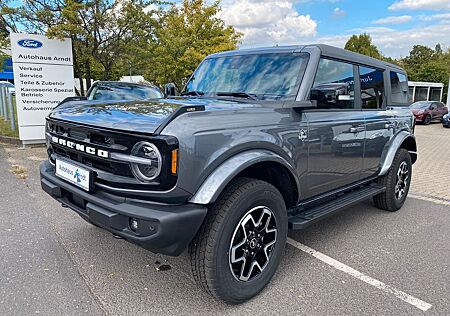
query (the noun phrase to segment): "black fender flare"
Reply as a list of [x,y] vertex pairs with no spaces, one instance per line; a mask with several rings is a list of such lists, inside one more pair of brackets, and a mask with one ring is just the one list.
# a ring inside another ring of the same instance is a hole
[[393,162],[396,153],[397,153],[398,149],[402,147],[403,143],[409,139],[413,142],[415,148],[406,148],[410,154],[412,158],[413,163],[417,160],[416,140],[414,135],[409,132],[405,131],[401,131],[388,143],[389,145],[383,154],[381,159],[379,172],[379,176],[385,175],[389,170]]
[[249,150],[235,155],[225,161],[209,175],[189,201],[190,203],[206,205],[215,202],[220,194],[232,179],[242,171],[255,164],[262,162],[274,162],[279,163],[288,169],[292,173],[299,193],[300,191],[299,181],[294,167],[285,159],[279,155],[268,150]]

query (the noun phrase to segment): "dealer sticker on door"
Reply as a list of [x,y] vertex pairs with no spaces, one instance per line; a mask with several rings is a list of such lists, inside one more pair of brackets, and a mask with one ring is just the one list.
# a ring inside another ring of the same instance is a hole
[[61,178],[89,192],[90,186],[89,188],[90,180],[90,173],[89,171],[72,164],[56,159],[56,175]]

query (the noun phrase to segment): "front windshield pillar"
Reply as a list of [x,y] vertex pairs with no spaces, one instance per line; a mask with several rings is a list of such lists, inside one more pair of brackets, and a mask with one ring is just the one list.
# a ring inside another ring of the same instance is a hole
[[296,97],[294,101],[305,101],[309,99],[310,90],[312,88],[320,58],[321,52],[319,48],[315,46],[305,46],[300,52],[309,54],[309,59],[301,81],[300,87]]

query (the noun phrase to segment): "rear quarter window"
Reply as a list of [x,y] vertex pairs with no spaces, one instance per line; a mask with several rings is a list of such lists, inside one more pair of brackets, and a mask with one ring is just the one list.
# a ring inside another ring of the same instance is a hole
[[408,90],[409,92],[407,78],[405,74],[391,71],[390,74],[391,96],[391,102],[393,103],[397,103],[404,104],[408,103]]
[[361,83],[361,93],[362,109],[377,109],[382,108],[383,104],[383,100],[385,95],[384,76],[383,70],[378,69],[370,67],[359,66],[360,79]]

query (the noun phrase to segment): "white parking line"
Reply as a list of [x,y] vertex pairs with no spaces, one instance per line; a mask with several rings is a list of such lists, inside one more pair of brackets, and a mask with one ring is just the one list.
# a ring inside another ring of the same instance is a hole
[[287,243],[302,251],[343,272],[358,279],[383,291],[389,294],[392,294],[398,298],[406,302],[423,311],[426,311],[433,306],[432,305],[395,288],[360,272],[328,256],[307,246],[288,237]]
[[434,203],[443,205],[450,206],[450,201],[445,200],[441,199],[437,199],[432,197],[428,197],[411,193],[410,194],[409,192],[408,197],[416,199],[418,199]]

